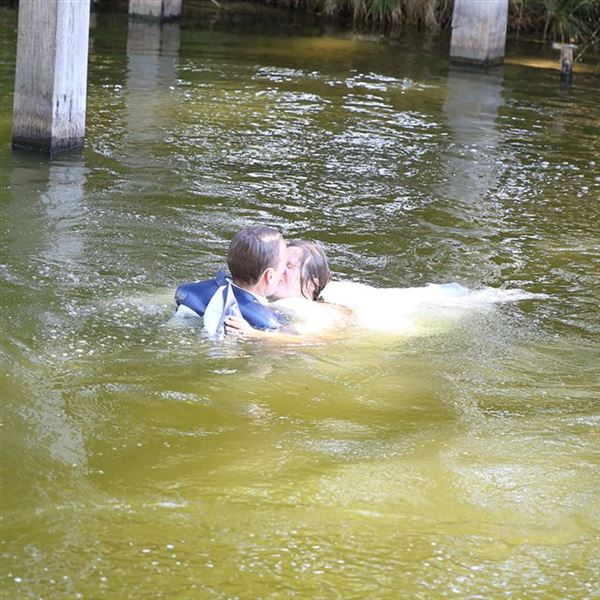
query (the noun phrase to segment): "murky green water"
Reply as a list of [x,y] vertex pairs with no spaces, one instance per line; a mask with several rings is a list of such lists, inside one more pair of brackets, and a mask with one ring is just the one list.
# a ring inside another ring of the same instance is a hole
[[[448,68],[446,40],[404,38],[396,42],[301,27],[297,17],[267,11],[258,20],[191,10],[182,26],[128,25],[125,14],[99,14],[92,30],[88,100],[88,140],[84,154],[50,160],[9,151],[16,34],[16,12],[2,8],[0,69],[2,356],[2,596],[8,598],[433,598],[593,598],[599,590],[598,471],[600,288],[600,80],[591,57],[568,91],[560,88],[557,71],[544,67],[553,56],[526,44],[509,46],[508,64],[486,74]],[[227,242],[236,229],[256,221],[276,224],[289,236],[322,241],[338,278],[398,287],[456,280],[470,287],[519,288],[549,297],[490,307],[418,337],[358,334],[332,342],[275,346],[258,342],[216,344],[203,338],[197,327],[173,321],[170,300],[178,282],[210,276],[223,265]]]

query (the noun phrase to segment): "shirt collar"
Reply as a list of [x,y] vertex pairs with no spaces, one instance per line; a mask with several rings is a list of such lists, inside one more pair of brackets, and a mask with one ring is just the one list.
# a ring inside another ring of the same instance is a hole
[[264,306],[268,306],[269,303],[267,298],[261,295],[241,287],[232,282],[231,285],[237,288],[242,290],[247,293],[253,296],[257,301],[258,302]]

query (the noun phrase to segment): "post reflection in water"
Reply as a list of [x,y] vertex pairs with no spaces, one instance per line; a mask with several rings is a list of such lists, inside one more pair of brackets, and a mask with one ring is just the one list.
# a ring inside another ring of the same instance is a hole
[[135,162],[140,161],[147,165],[147,161],[153,157],[153,145],[163,142],[167,130],[174,120],[173,104],[169,97],[177,81],[177,60],[180,43],[180,23],[160,23],[129,18],[127,42],[127,57],[128,61],[126,106],[127,140],[132,147]]
[[[8,228],[7,249],[9,264],[20,265],[7,280],[4,290],[8,297],[22,298],[21,311],[7,314],[4,333],[9,343],[9,354],[22,358],[11,362],[13,368],[7,386],[10,391],[19,390],[18,394],[8,393],[3,400],[5,426],[14,426],[23,434],[28,450],[26,456],[21,455],[19,470],[30,474],[19,483],[32,488],[30,494],[14,496],[12,490],[4,495],[6,507],[25,506],[37,497],[49,494],[52,486],[47,483],[53,472],[66,470],[75,478],[86,469],[87,456],[81,422],[71,418],[67,405],[68,390],[55,380],[58,370],[74,356],[63,347],[64,321],[74,311],[68,297],[87,283],[87,251],[85,186],[88,170],[83,159],[71,158],[47,162],[22,154],[15,154],[10,183],[10,199],[5,222]],[[74,318],[69,324],[71,340],[78,337],[82,324]],[[20,455],[9,451],[6,460],[9,464]],[[22,394],[28,402],[22,406],[14,401]]]
[[[503,106],[504,66],[494,67],[485,71],[462,65],[450,65],[446,84],[447,90],[442,109],[446,125],[450,133],[450,141],[443,155],[443,179],[439,187],[440,195],[448,206],[449,219],[446,224],[449,239],[457,248],[460,262],[470,270],[474,281],[495,284],[500,280],[502,262],[491,245],[481,246],[479,242],[488,237],[493,238],[497,233],[497,226],[503,221],[505,208],[499,200],[498,191],[502,184],[502,178],[506,172],[506,163],[503,159],[502,143],[506,137],[499,124],[501,110]],[[510,252],[510,262],[519,260],[519,249],[516,245]]]
[[443,106],[443,112],[446,122],[452,133],[452,151],[448,153],[445,163],[447,178],[446,193],[448,197],[454,200],[467,202],[472,206],[477,203],[483,207],[499,178],[500,172],[497,159],[498,147],[502,139],[502,135],[497,125],[498,113],[503,104],[502,90],[504,74],[502,67],[497,67],[484,72],[452,65],[449,70],[447,81],[447,93]]

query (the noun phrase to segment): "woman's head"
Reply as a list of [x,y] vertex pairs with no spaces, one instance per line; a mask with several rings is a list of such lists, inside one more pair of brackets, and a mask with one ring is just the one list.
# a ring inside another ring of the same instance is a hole
[[277,299],[289,297],[304,297],[310,300],[318,300],[323,289],[331,279],[331,273],[328,266],[327,258],[320,246],[313,242],[303,241],[293,241],[288,244],[285,270],[278,286],[273,294],[273,298]]

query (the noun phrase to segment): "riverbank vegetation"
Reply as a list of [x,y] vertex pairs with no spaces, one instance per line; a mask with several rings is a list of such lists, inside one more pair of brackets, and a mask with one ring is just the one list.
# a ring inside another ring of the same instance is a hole
[[[303,9],[330,17],[343,19],[348,17],[357,25],[385,31],[396,31],[406,26],[429,30],[450,27],[452,18],[453,0],[266,0],[266,2]],[[546,41],[559,42],[572,42],[580,44],[594,44],[600,42],[600,0],[510,0],[508,26],[510,31],[535,35]]]

